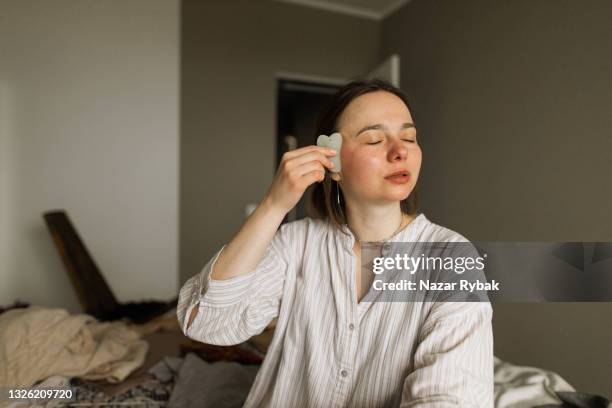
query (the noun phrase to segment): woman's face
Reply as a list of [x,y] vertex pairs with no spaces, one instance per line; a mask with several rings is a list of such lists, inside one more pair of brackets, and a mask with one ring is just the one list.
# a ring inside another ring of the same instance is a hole
[[[376,91],[354,98],[340,116],[338,130],[342,134],[343,142],[340,154],[342,166],[340,183],[344,194],[348,200],[354,199],[363,202],[382,204],[406,199],[414,188],[421,168],[422,153],[417,141],[417,134],[410,112],[402,100],[394,94],[384,91]],[[400,170],[407,170],[408,178],[389,178],[388,176]]]

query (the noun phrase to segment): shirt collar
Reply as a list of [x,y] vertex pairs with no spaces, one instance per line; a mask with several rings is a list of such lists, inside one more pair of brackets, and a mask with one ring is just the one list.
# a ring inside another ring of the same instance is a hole
[[[401,230],[389,239],[389,242],[407,242],[417,236],[418,236],[418,231],[420,231],[427,221],[427,219],[424,213],[418,213],[416,217],[406,226]],[[352,251],[355,241],[355,237],[346,224],[342,224],[340,231],[328,223],[332,228],[336,229],[337,233],[345,248]]]

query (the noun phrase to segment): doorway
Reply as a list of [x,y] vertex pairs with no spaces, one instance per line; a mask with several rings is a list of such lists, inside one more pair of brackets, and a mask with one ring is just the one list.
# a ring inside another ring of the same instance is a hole
[[[320,83],[301,80],[278,78],[277,83],[277,111],[276,168],[278,168],[282,156],[285,152],[310,145],[316,144],[316,122],[320,111],[329,101],[334,93],[339,89],[341,85]],[[309,204],[314,184],[309,186],[296,206],[286,216],[283,222],[288,222],[298,220],[307,216],[312,216]]]

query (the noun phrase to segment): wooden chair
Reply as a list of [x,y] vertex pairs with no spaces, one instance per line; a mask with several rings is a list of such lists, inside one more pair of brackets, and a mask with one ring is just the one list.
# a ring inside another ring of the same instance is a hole
[[123,303],[119,303],[78,234],[64,210],[46,211],[43,216],[58,251],[67,270],[71,282],[76,292],[79,301],[85,313],[89,314],[102,321],[114,320],[126,318],[135,323],[141,324],[149,321],[176,307],[178,298],[166,302],[158,301],[147,301]]

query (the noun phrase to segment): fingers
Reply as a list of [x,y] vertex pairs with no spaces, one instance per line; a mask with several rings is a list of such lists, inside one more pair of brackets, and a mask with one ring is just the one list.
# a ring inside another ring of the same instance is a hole
[[316,161],[311,161],[306,163],[305,163],[294,169],[298,176],[302,177],[302,176],[306,175],[311,172],[316,171],[317,171],[321,172],[324,176],[325,172],[325,168],[320,162]]
[[291,191],[299,191],[301,194],[311,184],[324,180],[326,169],[335,167],[329,156],[333,156],[338,153],[335,150],[312,145],[285,153],[282,158],[279,168],[279,173],[280,177],[288,181],[288,185]]
[[325,172],[322,170],[316,170],[308,173],[301,177],[306,182],[308,186],[315,182],[319,182],[324,180],[325,176]]
[[325,168],[319,162],[311,162],[304,165],[293,171],[286,173],[286,178],[290,191],[297,193],[301,196],[307,187],[316,181],[322,181],[325,176]]
[[319,162],[324,166],[328,168],[332,168],[335,166],[332,162],[327,156],[326,154],[319,151],[310,151],[303,154],[289,159],[283,162],[282,165],[289,171],[297,168],[307,163],[312,162]]
[[330,148],[327,148],[314,145],[311,145],[293,150],[287,152],[283,154],[283,159],[289,160],[302,155],[315,151],[321,152],[323,154],[331,155],[335,155],[336,151]]

